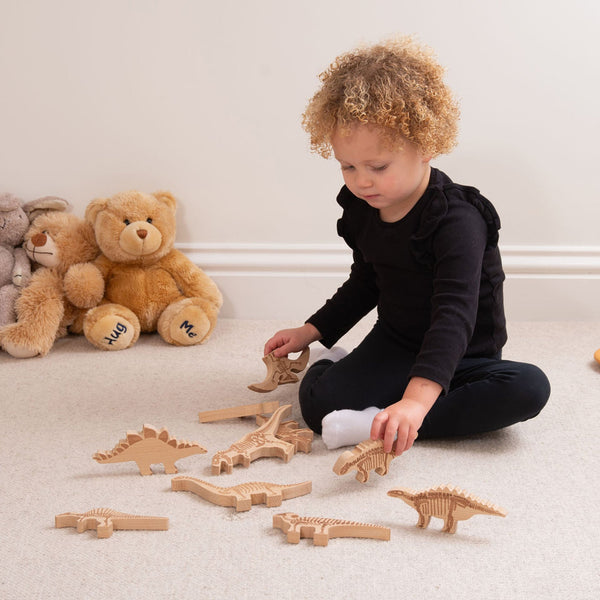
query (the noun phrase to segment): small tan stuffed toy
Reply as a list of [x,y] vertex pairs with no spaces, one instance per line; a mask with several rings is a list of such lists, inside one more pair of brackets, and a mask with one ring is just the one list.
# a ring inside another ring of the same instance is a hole
[[37,216],[25,235],[24,250],[33,263],[38,265],[29,282],[16,301],[17,322],[6,326],[0,329],[0,343],[5,350],[14,357],[23,358],[46,355],[52,347],[56,339],[65,336],[69,327],[76,333],[82,333],[82,322],[85,310],[74,307],[65,297],[63,289],[63,279],[69,267],[75,264],[92,260],[98,256],[99,252],[92,227],[82,219],[70,213],[56,212]]
[[168,191],[148,194],[137,191],[118,193],[111,198],[94,200],[87,206],[85,218],[92,225],[101,254],[92,264],[73,266],[65,279],[65,291],[75,306],[86,307],[101,303],[86,314],[84,321],[84,332],[87,339],[99,349],[118,350],[130,347],[136,342],[141,332],[158,332],[163,339],[170,344],[187,346],[206,342],[213,331],[222,302],[222,296],[215,283],[184,255],[173,247],[176,228],[176,200]]

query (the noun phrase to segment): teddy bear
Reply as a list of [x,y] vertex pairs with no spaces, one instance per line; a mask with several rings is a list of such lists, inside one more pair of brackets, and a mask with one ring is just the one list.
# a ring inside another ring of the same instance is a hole
[[21,290],[28,282],[31,275],[31,268],[30,261],[25,252],[20,246],[31,222],[39,215],[51,211],[64,211],[69,207],[68,202],[64,199],[52,196],[47,196],[25,203],[12,194],[5,193],[0,195],[0,326],[14,322],[16,317],[15,304]]
[[86,208],[85,218],[92,225],[101,254],[91,263],[71,267],[65,279],[65,291],[72,304],[83,307],[98,305],[87,311],[82,327],[86,338],[96,347],[106,350],[121,350],[132,346],[138,339],[141,332],[158,332],[164,341],[174,345],[187,346],[206,342],[213,331],[222,302],[222,295],[215,283],[182,253],[173,247],[176,233],[176,199],[170,192],[162,191],[151,194],[135,191],[120,192],[112,197],[93,200]]
[[92,226],[83,219],[67,212],[43,214],[35,219],[25,235],[24,249],[31,262],[40,266],[34,272],[29,283],[22,291],[16,302],[17,322],[0,328],[0,345],[11,355],[18,358],[26,358],[46,355],[52,347],[56,339],[65,336],[68,331],[81,334],[85,308],[76,308],[64,295],[63,280],[66,273],[72,265],[94,260],[99,253]]

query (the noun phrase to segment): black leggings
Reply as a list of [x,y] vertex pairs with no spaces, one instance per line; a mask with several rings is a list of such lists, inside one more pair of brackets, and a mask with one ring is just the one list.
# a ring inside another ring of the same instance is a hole
[[[458,365],[447,394],[440,395],[419,429],[419,439],[475,434],[499,429],[534,417],[543,409],[550,395],[550,384],[545,374],[537,367],[531,364],[502,360],[499,356],[494,358],[464,358]],[[361,410],[371,406],[384,408],[400,400],[408,383],[408,376],[416,355],[403,349],[386,330],[385,326],[378,322],[361,343],[347,356],[335,363],[329,360],[318,361],[309,368],[300,385],[299,398],[302,415],[308,426],[317,433],[321,433],[321,421],[325,415],[335,410],[348,409]]]

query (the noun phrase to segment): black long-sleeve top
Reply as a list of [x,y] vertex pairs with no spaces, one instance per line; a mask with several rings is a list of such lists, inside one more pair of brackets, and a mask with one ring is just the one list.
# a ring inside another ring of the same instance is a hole
[[345,185],[336,199],[344,211],[338,222],[338,233],[353,251],[353,262],[349,278],[323,306],[307,320],[320,331],[323,345],[329,348],[376,305],[379,317],[394,333],[400,344],[417,355],[410,376],[420,376],[437,382],[447,391],[458,362],[465,356],[496,356],[507,340],[503,301],[503,282],[505,278],[498,246],[499,218],[492,204],[474,188],[455,184],[442,171],[432,168],[428,187],[413,209],[400,221],[389,223],[380,220],[379,211],[353,195]]

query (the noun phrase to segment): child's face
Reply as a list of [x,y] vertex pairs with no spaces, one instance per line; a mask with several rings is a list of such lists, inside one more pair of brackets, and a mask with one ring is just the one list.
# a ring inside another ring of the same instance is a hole
[[378,210],[383,221],[392,222],[399,220],[407,214],[421,197],[428,185],[430,172],[429,157],[424,157],[411,142],[406,140],[400,149],[391,150],[385,145],[377,128],[362,124],[354,126],[349,135],[335,134],[331,141],[334,154],[341,166],[344,181],[352,193]]

